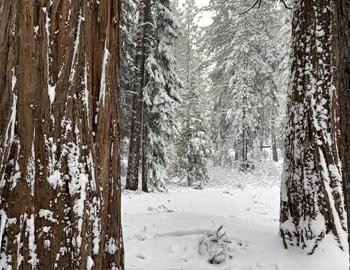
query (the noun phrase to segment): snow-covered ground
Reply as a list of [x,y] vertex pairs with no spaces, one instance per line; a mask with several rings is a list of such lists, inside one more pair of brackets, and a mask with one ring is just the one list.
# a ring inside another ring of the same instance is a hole
[[[206,269],[231,270],[348,270],[347,254],[339,250],[331,239],[326,240],[313,256],[303,255],[299,250],[285,250],[278,234],[280,166],[266,163],[253,174],[245,174],[217,168],[211,169],[211,179],[207,187],[202,190],[174,187],[170,188],[168,193],[138,193],[124,192],[122,199],[123,227],[124,233],[126,270],[202,270]],[[199,239],[208,231],[215,231],[221,225],[232,242],[230,247],[232,258],[220,265],[212,265],[207,262],[208,256],[198,254]]]

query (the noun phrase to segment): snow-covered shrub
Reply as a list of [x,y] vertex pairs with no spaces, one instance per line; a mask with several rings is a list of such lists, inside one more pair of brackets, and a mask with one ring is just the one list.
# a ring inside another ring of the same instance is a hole
[[220,264],[226,261],[227,259],[231,259],[232,257],[230,249],[231,240],[228,237],[225,232],[222,232],[223,226],[221,225],[216,231],[207,233],[204,234],[199,243],[199,253],[202,255],[208,255],[208,262],[211,264]]

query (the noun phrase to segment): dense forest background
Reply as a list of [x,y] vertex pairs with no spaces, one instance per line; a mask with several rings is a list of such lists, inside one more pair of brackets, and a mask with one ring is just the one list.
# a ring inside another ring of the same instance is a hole
[[[122,52],[123,64],[121,69],[122,121],[123,150],[122,162],[128,184],[131,179],[130,171],[135,169],[129,167],[131,152],[137,147],[129,143],[136,137],[135,132],[141,134],[137,144],[142,151],[141,167],[150,174],[142,177],[152,189],[165,189],[165,181],[176,181],[180,184],[202,188],[208,178],[207,168],[208,164],[250,170],[267,160],[278,161],[282,156],[284,137],[284,124],[287,90],[289,86],[290,65],[291,12],[276,2],[269,2],[257,9],[245,12],[252,4],[244,1],[220,2],[211,1],[209,5],[198,8],[195,0],[170,3],[167,13],[162,14],[156,4],[148,12],[147,18],[152,25],[163,30],[148,28],[145,37],[152,37],[148,41],[151,45],[143,60],[138,59],[141,48],[137,48],[137,31],[143,23],[142,18],[134,15],[144,6],[133,1],[125,2],[125,15],[122,25],[122,41],[124,45]],[[140,120],[132,119],[137,114],[133,94],[139,91],[141,83],[145,84],[142,96],[142,105],[137,108]],[[144,61],[145,71],[145,82],[136,81],[135,73],[139,68],[139,61]],[[202,14],[212,17],[212,24],[201,27]],[[135,122],[140,122],[144,128],[132,129]]]

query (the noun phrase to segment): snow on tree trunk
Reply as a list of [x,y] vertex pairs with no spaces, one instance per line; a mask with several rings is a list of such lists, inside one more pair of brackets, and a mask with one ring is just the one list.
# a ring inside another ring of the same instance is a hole
[[333,2],[329,0],[296,0],[295,5],[293,27],[293,49],[292,88],[289,94],[288,113],[288,123],[286,133],[284,175],[282,180],[281,199],[280,231],[285,247],[296,245],[311,254],[326,235],[331,234],[338,242],[341,249],[346,245],[343,238],[346,227],[341,182],[341,176],[336,148],[335,137],[336,130],[332,126],[332,107],[335,89],[335,76],[332,31],[332,14]]
[[0,6],[0,203],[0,268],[25,269],[108,269],[123,269],[123,249],[120,208],[119,126],[117,80],[118,65],[119,1],[106,0],[102,1],[34,1],[1,1]]
[[[347,216],[350,217],[350,155],[349,157],[350,147],[350,124],[349,120],[350,106],[350,49],[350,4],[348,0],[340,0],[335,2],[336,9],[335,16],[335,24],[337,27],[337,31],[338,37],[336,50],[337,54],[337,86],[340,108],[340,127],[341,131],[340,144],[340,150],[342,165],[343,184],[345,196]],[[350,228],[350,218],[347,218],[347,227]],[[350,242],[350,235],[348,232],[348,239]]]

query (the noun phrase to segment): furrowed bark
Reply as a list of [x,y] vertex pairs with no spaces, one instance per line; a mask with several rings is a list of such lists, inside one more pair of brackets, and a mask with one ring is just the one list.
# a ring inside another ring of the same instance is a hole
[[286,133],[284,175],[282,180],[281,201],[280,231],[285,247],[298,246],[311,255],[320,243],[329,233],[337,240],[341,249],[346,246],[343,239],[346,228],[341,179],[341,174],[337,148],[336,135],[337,131],[333,125],[334,119],[336,87],[335,56],[333,52],[335,30],[332,19],[334,4],[332,0],[298,0],[295,4],[293,27],[293,55],[292,78],[292,89],[289,95],[288,112],[288,127]]
[[123,245],[121,227],[120,202],[119,134],[118,96],[117,77],[119,59],[118,48],[120,2],[115,0],[97,1],[93,0],[59,1],[2,0],[0,4],[0,196],[0,265],[26,269],[85,269],[93,265],[95,269],[123,269]]
[[[340,114],[340,126],[341,134],[339,142],[340,148],[339,146],[340,151],[342,166],[343,185],[345,196],[345,201],[347,216],[347,228],[350,229],[350,154],[349,156],[350,148],[350,116],[349,118],[350,110],[350,2],[346,0],[335,1],[335,24],[337,27],[337,44],[336,48],[337,58],[337,76],[338,82],[337,86],[339,99],[340,109],[339,116]],[[350,235],[348,232],[348,241],[350,241]]]

